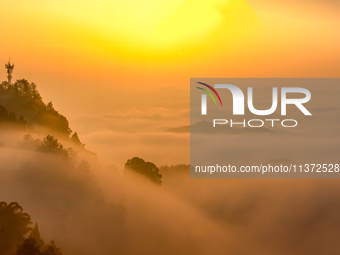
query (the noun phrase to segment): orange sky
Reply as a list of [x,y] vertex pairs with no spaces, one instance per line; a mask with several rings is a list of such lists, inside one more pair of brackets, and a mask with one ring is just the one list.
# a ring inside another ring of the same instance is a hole
[[[0,15],[2,36],[0,44],[2,50],[1,61],[5,62],[10,54],[17,65],[17,77],[26,73],[36,73],[47,82],[49,74],[56,74],[60,77],[77,76],[89,81],[107,81],[110,88],[117,87],[118,83],[133,83],[134,87],[147,85],[151,87],[166,85],[181,86],[188,84],[188,78],[198,76],[214,77],[239,76],[337,76],[336,66],[339,58],[339,34],[340,11],[336,12],[327,3],[321,4],[299,1],[283,1],[275,5],[264,0],[247,2],[242,0],[186,0],[166,1],[146,0],[110,1],[106,0],[92,1],[48,1],[38,0],[28,1],[20,0],[15,2],[3,1]],[[282,70],[293,66],[295,70]]]
[[[57,110],[67,117],[73,130],[78,132],[86,147],[100,153],[106,153],[108,161],[121,163],[129,157],[138,155],[159,164],[172,163],[188,163],[188,137],[184,135],[175,136],[163,133],[167,128],[189,125],[189,78],[194,77],[339,77],[340,55],[340,8],[336,1],[300,0],[280,0],[276,1],[260,0],[143,0],[108,1],[70,0],[47,1],[43,0],[18,1],[1,1],[0,18],[1,36],[0,45],[1,49],[0,62],[7,63],[9,55],[15,64],[13,79],[25,78],[36,83],[45,102],[52,101]],[[167,156],[157,149],[161,143],[167,144]],[[4,68],[0,75],[1,81],[6,79],[6,73]],[[120,146],[121,155],[111,151]],[[128,132],[136,132],[132,140]],[[107,148],[102,145],[104,140]]]
[[[6,63],[9,55],[15,64],[14,79],[23,78],[36,82],[45,101],[52,101],[61,112],[67,112],[69,116],[73,114],[79,114],[82,108],[100,101],[116,101],[110,98],[122,94],[131,96],[142,91],[151,91],[169,86],[189,90],[189,77],[339,77],[340,51],[340,8],[331,1],[293,1],[241,0],[147,0],[143,1],[135,0],[116,1],[102,0],[93,1],[67,0],[51,1],[39,0],[2,1],[0,12],[1,32],[2,36],[0,42],[1,49],[0,62]],[[0,74],[0,78],[4,81],[6,73],[4,68]],[[105,107],[121,107],[107,103]]]

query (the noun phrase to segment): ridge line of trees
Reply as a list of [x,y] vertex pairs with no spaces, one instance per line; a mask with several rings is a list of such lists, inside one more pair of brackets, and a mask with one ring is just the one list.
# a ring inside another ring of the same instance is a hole
[[52,101],[46,104],[44,103],[35,83],[29,82],[25,79],[21,79],[10,85],[7,81],[0,82],[0,105],[6,108],[11,112],[15,112],[16,114],[21,115],[28,121],[31,123],[47,127],[68,137],[73,133],[69,126],[69,123],[66,117],[58,112],[53,106]]

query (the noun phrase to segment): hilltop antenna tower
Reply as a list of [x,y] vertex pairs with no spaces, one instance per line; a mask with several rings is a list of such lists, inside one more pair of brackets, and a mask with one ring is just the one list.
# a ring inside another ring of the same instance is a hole
[[11,84],[12,74],[14,68],[14,64],[11,65],[10,60],[10,59],[9,57],[9,61],[6,65],[5,63],[5,68],[7,69],[7,73],[8,83]]

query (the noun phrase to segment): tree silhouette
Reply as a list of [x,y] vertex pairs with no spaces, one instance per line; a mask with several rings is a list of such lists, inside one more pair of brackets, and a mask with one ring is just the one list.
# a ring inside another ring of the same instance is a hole
[[41,144],[39,145],[38,150],[42,152],[48,153],[52,153],[56,155],[60,155],[63,156],[68,157],[68,153],[67,150],[65,150],[62,144],[57,141],[59,140],[50,135],[47,135],[43,140]]
[[157,168],[155,164],[154,164],[150,162],[145,162],[143,159],[136,157],[133,158],[128,160],[125,165],[125,170],[131,170],[137,173],[141,174],[145,176],[152,181],[158,184],[162,184],[161,180],[162,176],[159,172],[158,166]]
[[17,250],[15,254],[16,255],[63,255],[62,251],[61,250],[56,244],[54,240],[50,241],[46,246],[40,235],[37,224],[36,224],[29,237],[29,238],[25,239],[22,244],[17,246]]
[[22,243],[24,239],[24,237],[31,229],[29,226],[31,225],[31,221],[30,216],[26,213],[24,213],[22,207],[18,203],[14,202],[8,204],[5,202],[0,202],[0,248],[1,254],[6,255],[11,255],[15,252],[16,246]]
[[81,146],[82,147],[86,146],[85,145],[81,143],[81,142],[78,136],[77,132],[76,132],[71,136],[70,140],[71,138],[71,141],[77,145]]
[[28,238],[24,240],[24,242],[20,245],[19,245],[17,250],[15,254],[16,255],[41,255],[40,250],[40,248],[37,243],[35,239],[31,238]]
[[10,84],[7,82],[2,82],[0,85],[0,104],[4,106],[11,111],[23,116],[27,120],[31,123],[47,127],[52,131],[59,134],[69,137],[72,132],[69,126],[68,120],[54,108],[52,102],[45,104],[36,88],[36,85],[33,83],[29,83],[26,79],[17,80],[14,84]]
[[24,135],[23,141],[19,143],[20,146],[25,149],[34,149],[34,150],[38,148],[41,143],[41,140],[39,139],[35,139],[29,134],[25,134],[27,135]]
[[3,123],[7,124],[11,124],[22,128],[26,128],[28,130],[32,130],[33,128],[31,124],[23,118],[24,117],[20,115],[19,117],[13,112],[8,111],[4,106],[0,105],[0,124],[4,124]]
[[45,244],[42,238],[41,237],[40,232],[38,227],[38,223],[37,222],[31,232],[29,237],[37,241],[36,242],[36,243],[40,248],[41,250],[45,245]]
[[50,135],[48,135],[42,140],[38,138],[34,139],[30,134],[25,134],[27,135],[24,135],[23,141],[18,144],[22,148],[32,150],[36,150],[40,152],[46,153],[50,153],[59,156],[57,155],[62,156],[69,159],[75,159],[77,155],[77,151],[69,147],[66,150],[62,144],[58,142],[58,139]]

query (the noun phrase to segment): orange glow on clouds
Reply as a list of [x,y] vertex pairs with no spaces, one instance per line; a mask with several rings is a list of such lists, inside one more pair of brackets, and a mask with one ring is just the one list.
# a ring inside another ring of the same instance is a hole
[[98,82],[108,89],[116,89],[123,84],[132,84],[137,91],[146,85],[151,89],[167,86],[186,86],[190,77],[275,77],[338,76],[340,29],[338,12],[325,4],[313,5],[303,1],[298,4],[292,1],[275,3],[265,0],[253,0],[248,2],[244,0],[150,0],[142,1],[136,0],[114,1],[103,0],[93,1],[67,0],[51,1],[35,0],[29,1],[19,0],[3,2],[0,14],[3,36],[0,45],[2,49],[1,61],[6,62],[9,54],[16,64],[15,78],[32,76],[37,83],[51,83],[51,76],[56,84],[72,82],[72,89],[78,89],[86,80],[89,89],[98,87]]

